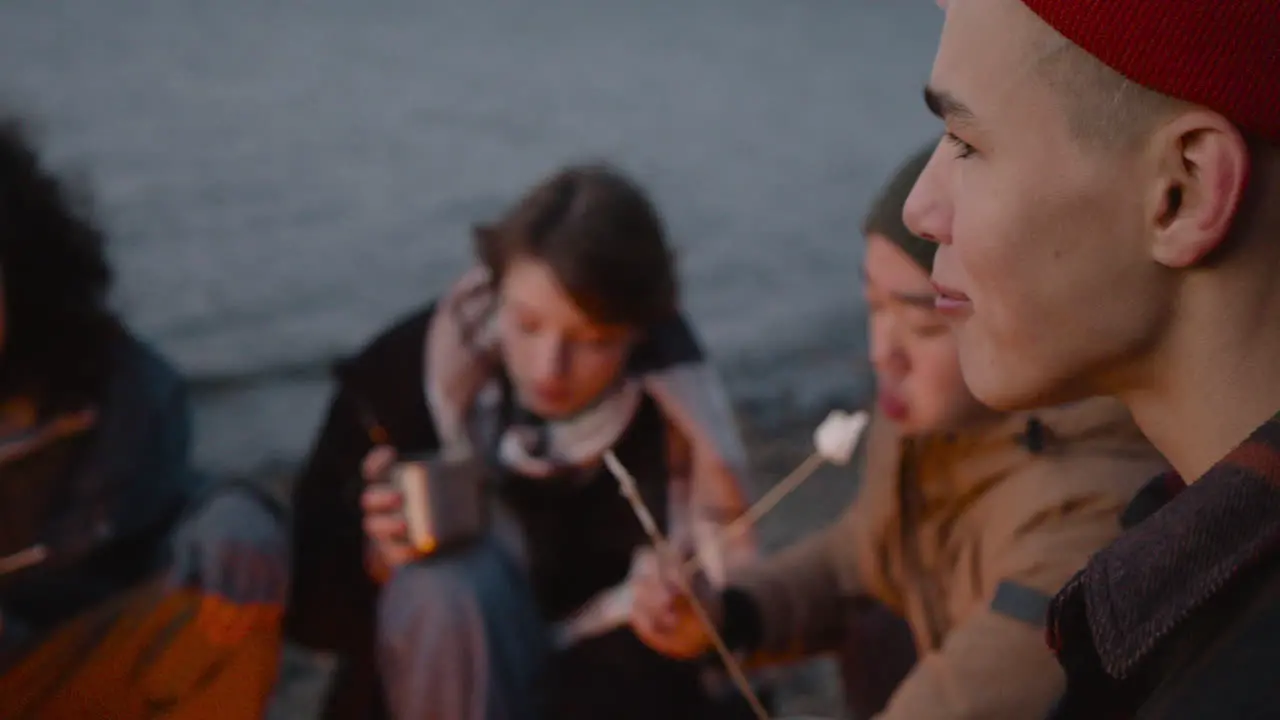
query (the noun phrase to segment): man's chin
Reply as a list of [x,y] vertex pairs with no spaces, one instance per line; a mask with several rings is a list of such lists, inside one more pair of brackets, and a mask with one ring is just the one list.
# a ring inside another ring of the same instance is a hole
[[1014,368],[1004,367],[994,364],[984,364],[979,371],[963,372],[966,384],[975,398],[984,406],[999,413],[1026,411],[1052,406],[1086,398],[1089,394],[1075,392],[1069,387],[1052,381],[1047,377],[1030,377]]
[[981,405],[1000,413],[1023,411],[1045,406],[1041,401],[1047,388],[1048,377],[1038,377],[1034,367],[1028,367],[1019,352],[1001,349],[1000,344],[992,342],[988,333],[979,333],[976,325],[970,322],[956,329],[961,375],[970,393]]

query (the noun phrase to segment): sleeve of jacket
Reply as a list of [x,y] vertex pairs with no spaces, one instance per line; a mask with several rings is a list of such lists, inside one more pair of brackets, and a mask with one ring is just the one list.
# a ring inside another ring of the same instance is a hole
[[344,651],[360,641],[345,630],[353,625],[337,618],[365,618],[377,592],[364,570],[362,519],[359,507],[359,465],[372,446],[360,421],[350,389],[343,383],[332,400],[321,431],[293,491],[292,555],[294,564],[293,590],[285,620],[286,636],[301,645],[318,650]]
[[[727,576],[736,569],[748,566],[760,559],[755,527],[730,529],[734,522],[746,513],[750,504],[744,489],[746,472],[745,451],[731,454],[737,461],[728,459],[705,442],[691,446],[678,430],[672,430],[670,436],[668,456],[671,475],[669,505],[669,524],[677,547],[692,546],[703,568],[716,586],[723,586]],[[743,446],[730,417],[726,419],[726,426],[721,430],[737,448]]]
[[752,599],[759,614],[761,628],[760,661],[788,659],[830,650],[842,642],[848,600],[863,594],[880,596],[881,577],[878,559],[884,557],[883,536],[884,519],[893,510],[886,500],[894,483],[899,455],[897,438],[885,422],[873,418],[868,437],[858,459],[861,478],[857,498],[833,524],[757,564],[733,575],[729,583]]
[[630,371],[644,378],[646,393],[656,401],[668,424],[667,468],[670,475],[668,501],[668,535],[674,547],[694,551],[704,571],[716,586],[722,585],[729,570],[755,561],[757,554],[754,529],[727,534],[725,529],[747,510],[749,504],[746,491],[749,463],[733,407],[716,366],[710,362],[686,317],[678,315],[650,330],[646,342],[635,350]]
[[1001,496],[993,499],[1001,514],[984,529],[979,554],[983,566],[986,603],[951,631],[940,649],[925,656],[902,684],[878,720],[896,720],[1045,717],[1065,689],[1065,677],[1044,640],[1044,621],[1050,599],[1085,563],[1090,556],[1120,533],[1119,517],[1136,483],[1158,470],[1158,463],[1149,458],[1096,455],[1056,457],[1032,465],[998,489]]
[[846,511],[835,524],[732,576],[729,585],[745,592],[751,599],[759,613],[761,641],[756,651],[764,658],[776,661],[800,657],[832,649],[840,641],[844,620],[844,601],[857,592],[856,569],[840,565],[855,556],[842,546],[851,541],[849,529],[857,522],[856,506]]
[[[207,486],[207,479],[191,464],[192,418],[191,400],[186,384],[163,358],[146,346],[130,338],[125,339],[122,377],[113,383],[110,402],[125,420],[112,422],[104,431],[94,462],[102,465],[108,473],[122,473],[127,477],[117,513],[120,523],[119,531],[122,538],[165,538],[171,533],[183,514]],[[152,555],[152,563],[158,563],[167,551],[166,543],[158,542]],[[131,391],[147,399],[139,403],[127,395]],[[138,423],[132,431],[119,428],[129,421]]]
[[50,606],[77,610],[97,603],[162,571],[170,557],[170,539],[185,510],[203,489],[204,478],[191,465],[191,405],[186,383],[162,356],[124,332],[117,341],[115,373],[107,390],[100,424],[75,479],[75,486],[92,490],[101,483],[110,488],[114,527],[110,538],[73,562],[67,572],[49,580],[61,589],[46,591],[61,597]]
[[167,394],[153,416],[149,451],[145,455],[143,476],[160,479],[156,486],[167,488],[171,498],[171,510],[164,514],[175,527],[182,512],[192,505],[209,484],[208,479],[191,465],[192,412],[189,394],[184,383],[176,382]]

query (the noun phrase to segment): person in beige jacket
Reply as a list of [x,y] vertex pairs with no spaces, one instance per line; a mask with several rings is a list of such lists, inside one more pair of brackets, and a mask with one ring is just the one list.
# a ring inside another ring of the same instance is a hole
[[[901,223],[902,204],[934,148],[932,143],[909,161],[888,185],[866,220],[865,285],[870,312],[870,349],[877,382],[877,406],[863,451],[861,485],[855,502],[834,525],[733,576],[724,590],[712,591],[709,583],[693,582],[729,644],[757,665],[839,650],[861,656],[859,668],[893,663],[891,646],[876,643],[850,649],[861,599],[877,600],[907,621],[919,659],[876,715],[881,720],[1043,718],[1064,691],[1064,675],[1045,643],[1044,617],[1050,597],[1098,550],[1120,533],[1122,513],[1144,480],[1164,469],[1164,461],[1144,439],[1120,403],[1103,397],[1027,413],[1000,415],[981,406],[963,386],[954,336],[935,314],[928,272],[935,246],[910,234]],[[673,577],[674,567],[650,553],[636,563],[632,626],[644,643],[675,658],[706,653],[710,642]]]

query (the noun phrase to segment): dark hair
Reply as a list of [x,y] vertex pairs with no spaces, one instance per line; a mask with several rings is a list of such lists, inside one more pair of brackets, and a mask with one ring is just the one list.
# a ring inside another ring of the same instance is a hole
[[67,189],[42,163],[18,120],[0,118],[0,289],[3,293],[3,340],[0,349],[0,398],[26,395],[39,403],[41,413],[62,412],[96,399],[107,377],[109,338],[117,325],[105,302],[112,276],[104,255],[102,234],[74,204]]
[[567,166],[538,184],[496,222],[475,228],[475,245],[480,260],[498,281],[511,261],[524,256],[546,263],[576,304],[594,321],[648,328],[676,313],[678,286],[674,256],[667,243],[665,228],[651,200],[641,188],[617,170],[602,164]]

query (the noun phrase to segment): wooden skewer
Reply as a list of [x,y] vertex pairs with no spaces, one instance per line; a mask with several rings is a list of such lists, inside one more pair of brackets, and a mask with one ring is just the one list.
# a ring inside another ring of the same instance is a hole
[[[751,707],[758,720],[770,720],[767,712],[752,688],[740,664],[727,647],[715,624],[690,587],[690,578],[701,569],[700,559],[696,555],[682,563],[678,581],[697,617],[709,636],[738,690]],[[821,449],[823,442],[815,437],[819,450],[815,451],[777,483],[757,502],[720,532],[717,541],[729,540],[752,526],[795,490],[828,460]],[[611,450],[603,454],[605,464],[618,481],[620,489],[662,559],[679,562],[679,557],[662,533],[639,493],[637,483]],[[848,451],[857,447],[866,423],[865,416],[852,427],[851,444]],[[858,418],[854,415],[843,420],[854,421]]]
[[[821,454],[815,451],[790,472],[745,512],[720,531],[717,541],[726,542],[752,527],[779,503],[793,492],[806,480],[824,464],[825,460]],[[698,557],[694,556],[685,562],[685,572],[694,572],[700,568]]]
[[[743,669],[728,647],[705,608],[693,593],[687,574],[681,573],[679,579],[681,589],[687,596],[691,607],[706,631],[731,678],[758,720],[770,720],[770,716],[754,691]],[[610,449],[604,453],[603,460],[618,482],[620,489],[660,556],[670,559],[678,557],[640,496],[637,483]]]
[[[765,495],[743,514],[719,531],[715,542],[724,542],[749,529],[794,491],[819,468],[824,464],[825,458],[816,452],[790,471],[787,475],[775,484]],[[702,569],[700,558],[695,554],[684,562],[683,571],[691,576]],[[598,607],[590,610],[580,609],[579,613],[588,614],[594,611],[599,612]],[[565,625],[571,629],[574,625],[576,619],[570,619]],[[572,628],[565,637],[574,637]]]

